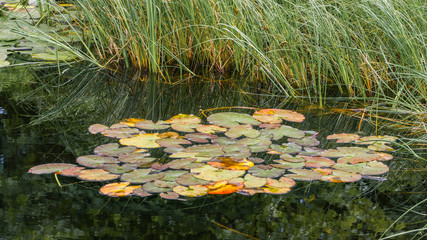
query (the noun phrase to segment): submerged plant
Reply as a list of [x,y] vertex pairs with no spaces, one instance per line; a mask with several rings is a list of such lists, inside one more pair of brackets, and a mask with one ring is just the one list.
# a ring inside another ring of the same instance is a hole
[[[304,121],[304,115],[293,111],[276,109],[263,109],[251,115],[241,113],[227,112],[211,114],[206,120],[211,124],[203,124],[199,116],[180,114],[168,120],[155,123],[149,120],[131,118],[109,127],[101,124],[94,124],[89,127],[90,133],[118,139],[122,146],[117,143],[102,144],[94,149],[95,155],[78,156],[77,162],[81,167],[74,164],[58,163],[43,164],[31,168],[29,172],[35,174],[47,174],[52,173],[75,177],[88,181],[108,181],[120,178],[120,182],[110,183],[102,187],[100,193],[115,197],[134,195],[145,197],[159,192],[161,198],[185,200],[179,197],[197,197],[209,194],[225,194],[238,193],[250,196],[257,193],[280,194],[288,193],[297,181],[355,182],[362,178],[383,179],[375,176],[388,172],[389,168],[382,162],[393,159],[391,154],[380,152],[370,146],[383,145],[395,141],[396,137],[388,136],[375,136],[363,137],[353,134],[336,134],[328,136],[328,139],[338,139],[337,143],[355,143],[369,147],[339,147],[335,149],[321,149],[316,147],[321,143],[316,139],[317,132],[300,130],[283,124],[283,121],[298,122]],[[165,154],[160,154],[154,149],[162,149]],[[393,150],[390,146],[384,150]]]

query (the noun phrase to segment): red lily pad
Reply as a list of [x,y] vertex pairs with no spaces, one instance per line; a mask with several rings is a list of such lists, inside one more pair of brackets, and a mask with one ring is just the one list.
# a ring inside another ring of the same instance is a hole
[[309,156],[303,156],[304,159],[306,159],[305,166],[309,168],[313,168],[328,167],[333,166],[335,163],[335,161],[325,157],[319,157],[313,156],[315,157]]
[[68,168],[61,171],[61,175],[71,177],[75,177],[79,175],[81,170],[83,170],[86,168],[82,167],[71,167],[73,168]]
[[142,189],[142,187],[138,187],[140,188],[137,188],[133,190],[133,194],[138,195],[136,196],[144,197],[151,196],[152,194],[147,192]]
[[171,200],[183,200],[179,198],[179,194],[178,194],[174,192],[163,192],[159,194],[160,197],[164,199]]
[[59,163],[51,163],[47,164],[44,164],[35,166],[31,168],[30,168],[28,172],[34,174],[49,174],[53,173],[60,172],[66,169],[77,167],[75,164]]

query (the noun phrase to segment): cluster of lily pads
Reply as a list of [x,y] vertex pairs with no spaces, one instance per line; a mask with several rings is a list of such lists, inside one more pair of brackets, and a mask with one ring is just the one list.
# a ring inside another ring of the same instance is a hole
[[[98,146],[94,150],[94,155],[79,156],[76,161],[79,165],[63,163],[52,163],[35,166],[28,171],[34,174],[45,174],[52,173],[75,177],[88,181],[109,181],[119,179],[119,182],[109,183],[100,189],[101,193],[113,197],[133,195],[144,197],[159,193],[162,198],[184,200],[180,197],[197,197],[209,194],[225,194],[236,193],[251,195],[258,193],[281,194],[288,193],[297,181],[355,182],[363,177],[377,179],[382,179],[376,176],[388,172],[389,168],[382,161],[392,160],[392,155],[379,151],[393,151],[387,144],[396,140],[394,136],[376,136],[360,137],[359,135],[343,133],[330,135],[326,139],[336,139],[338,143],[357,144],[361,146],[344,146],[326,150],[318,148],[317,132],[301,130],[281,123],[284,121],[301,122],[306,118],[301,114],[294,111],[278,109],[262,109],[251,115],[233,112],[223,112],[210,115],[205,125],[199,117],[192,115],[180,114],[165,121],[154,122],[150,120],[130,118],[109,127],[101,124],[94,124],[89,127],[90,133],[118,139],[122,147],[117,143],[111,143]],[[162,149],[162,157],[152,156],[159,153],[157,149]]]

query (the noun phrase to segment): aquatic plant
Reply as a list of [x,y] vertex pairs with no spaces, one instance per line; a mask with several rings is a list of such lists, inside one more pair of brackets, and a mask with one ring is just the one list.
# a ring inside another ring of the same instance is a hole
[[193,115],[179,114],[165,121],[154,122],[150,120],[130,118],[109,127],[101,124],[93,124],[88,129],[91,134],[101,134],[107,137],[118,139],[119,143],[111,143],[100,145],[94,149],[94,155],[79,156],[76,161],[80,165],[65,163],[51,163],[32,167],[29,172],[35,174],[48,174],[52,173],[75,177],[87,181],[108,181],[120,179],[119,182],[110,183],[99,189],[102,194],[115,197],[134,195],[144,197],[159,193],[161,198],[185,200],[181,197],[197,197],[209,194],[226,194],[237,193],[247,195],[252,195],[257,193],[284,194],[290,191],[297,181],[354,182],[363,178],[383,180],[379,175],[388,172],[390,168],[381,162],[391,160],[394,156],[380,151],[393,151],[387,144],[397,140],[392,136],[371,136],[361,137],[355,134],[342,133],[330,135],[326,139],[337,139],[338,144],[356,144],[360,146],[342,146],[335,149],[321,149],[316,147],[321,143],[316,137],[318,133],[313,131],[307,131],[286,125],[286,122],[300,123],[306,118],[298,112],[279,109],[261,109],[251,115],[233,112],[225,112],[215,113],[207,117],[207,123],[202,123],[202,119]]

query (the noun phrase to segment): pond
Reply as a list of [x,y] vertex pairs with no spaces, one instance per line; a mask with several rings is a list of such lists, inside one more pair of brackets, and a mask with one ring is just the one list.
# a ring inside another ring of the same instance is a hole
[[[91,124],[98,123],[109,125],[129,117],[151,119],[155,121],[168,119],[180,113],[202,116],[226,109],[233,112],[249,112],[254,111],[237,107],[275,108],[295,110],[304,114],[306,118],[304,122],[296,124],[299,129],[319,131],[320,148],[330,148],[338,146],[334,141],[326,141],[326,136],[336,133],[358,133],[365,136],[375,135],[378,128],[356,117],[337,113],[334,109],[350,108],[350,104],[345,102],[330,102],[327,108],[320,109],[301,100],[289,100],[278,95],[266,94],[268,89],[260,83],[249,84],[225,78],[213,80],[182,76],[174,79],[182,82],[173,85],[159,82],[157,76],[142,75],[131,79],[125,76],[116,76],[79,68],[68,68],[65,74],[58,76],[58,69],[9,68],[0,71],[0,77],[3,82],[0,93],[1,142],[0,147],[0,239],[243,239],[378,239],[393,234],[423,227],[426,223],[425,215],[426,203],[421,204],[397,221],[408,209],[425,199],[425,186],[426,176],[423,163],[397,144],[393,160],[386,162],[391,171],[383,175],[387,181],[367,179],[352,183],[304,182],[300,181],[285,195],[256,194],[250,197],[234,193],[229,195],[207,195],[197,198],[188,198],[184,201],[165,200],[156,195],[144,198],[136,196],[113,198],[99,194],[99,189],[104,183],[82,182],[74,178],[58,177],[62,187],[58,185],[53,175],[34,175],[27,173],[28,169],[39,164],[55,162],[62,163],[75,163],[77,156],[91,154],[96,146],[113,141],[98,135],[89,134],[87,129]],[[377,133],[398,136],[401,134],[384,128]],[[407,239],[412,234],[405,234],[396,238]],[[415,235],[417,240],[423,235]]]

